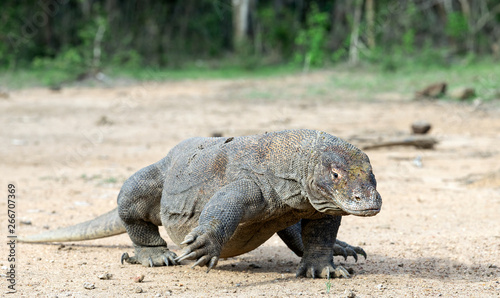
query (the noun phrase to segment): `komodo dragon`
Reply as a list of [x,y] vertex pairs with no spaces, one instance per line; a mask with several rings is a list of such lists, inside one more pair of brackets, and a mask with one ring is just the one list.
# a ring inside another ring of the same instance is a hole
[[[357,253],[366,256],[363,250],[336,239],[342,215],[373,216],[381,210],[382,198],[376,190],[376,181],[367,155],[347,142],[323,132],[311,130],[288,130],[244,137],[192,138],[184,141],[173,148],[165,158],[138,171],[126,180],[118,196],[118,207],[95,219],[73,226],[19,239],[25,242],[40,242],[73,241],[101,238],[127,232],[135,246],[135,256],[131,257],[125,252],[121,261],[148,266],[178,265],[184,259],[196,260],[193,266],[207,266],[209,271],[220,259],[239,255],[255,249],[276,233],[301,260],[297,272],[297,276],[318,277],[349,277],[347,270],[333,263],[333,255],[351,255],[357,259]],[[185,246],[180,256],[169,250],[165,241],[159,236],[159,225],[165,226],[169,236],[178,245]]]

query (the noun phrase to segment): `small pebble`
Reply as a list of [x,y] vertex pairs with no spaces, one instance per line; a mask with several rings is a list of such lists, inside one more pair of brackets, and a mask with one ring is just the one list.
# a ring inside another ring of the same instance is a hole
[[88,290],[90,290],[95,289],[95,285],[89,282],[85,282],[83,285],[84,288]]
[[416,167],[421,168],[423,167],[422,157],[421,156],[417,156],[413,161],[413,165]]
[[62,251],[72,250],[72,247],[66,247],[65,245],[61,244],[58,248],[58,250],[64,250]]
[[351,290],[346,289],[344,292],[344,293],[343,297],[350,298],[355,298],[356,296],[356,294]]
[[77,206],[89,206],[90,204],[88,202],[84,201],[76,201],[73,203]]
[[111,279],[113,275],[109,273],[105,272],[107,273],[105,273],[98,275],[98,278],[102,280],[109,280]]
[[145,275],[143,274],[139,275],[138,275],[134,277],[133,276],[133,280],[135,283],[139,283],[143,281],[145,277]]
[[416,121],[412,123],[411,128],[413,133],[416,134],[425,134],[429,132],[431,128],[431,124],[425,121]]
[[25,140],[19,139],[12,139],[11,142],[12,145],[17,146],[23,146],[28,144],[29,143]]
[[135,293],[142,293],[143,291],[144,290],[140,287],[136,287],[135,289]]
[[0,98],[7,99],[9,98],[9,93],[8,93],[4,91],[0,91]]

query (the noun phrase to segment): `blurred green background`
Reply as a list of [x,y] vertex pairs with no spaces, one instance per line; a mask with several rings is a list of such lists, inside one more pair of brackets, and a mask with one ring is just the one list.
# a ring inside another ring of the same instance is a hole
[[39,85],[51,86],[63,83],[68,83],[99,75],[103,78],[131,78],[135,80],[161,80],[165,79],[248,76],[258,76],[306,71],[319,68],[349,67],[384,73],[389,76],[394,72],[416,77],[419,73],[438,73],[442,70],[453,70],[455,76],[462,74],[474,81],[474,74],[488,79],[492,85],[498,80],[500,52],[500,0],[353,0],[317,1],[295,0],[182,0],[175,1],[129,0],[47,0],[25,1],[3,0],[0,16],[0,84],[12,88]]

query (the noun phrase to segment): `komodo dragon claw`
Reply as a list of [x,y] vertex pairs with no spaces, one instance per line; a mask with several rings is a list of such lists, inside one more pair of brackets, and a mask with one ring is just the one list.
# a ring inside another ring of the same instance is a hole
[[126,260],[128,261],[130,258],[128,253],[126,252],[122,254],[121,259],[121,264],[123,265]]
[[162,256],[163,259],[166,266],[175,265],[175,261],[172,259],[167,258],[166,256]]
[[185,238],[183,242],[180,243],[180,245],[189,244],[193,242],[194,242],[195,238],[193,235],[189,234],[185,237]]
[[[347,260],[348,255],[346,249],[341,246],[340,246],[336,244],[334,247],[334,255],[337,256],[343,256],[345,261],[346,260]],[[354,257],[357,262],[357,255]]]
[[194,231],[189,234],[185,236],[184,240],[181,245],[189,244],[183,251],[181,255],[174,260],[179,263],[180,262],[187,259],[196,260],[192,267],[201,266],[199,267],[208,266],[207,273],[218,263],[220,253],[220,249],[212,239],[208,237],[206,233],[201,233],[197,231]]
[[131,264],[141,264],[144,266],[148,267],[165,266],[178,265],[175,259],[177,256],[166,248],[164,247],[136,247],[136,255],[131,257],[130,257],[128,253],[123,253],[121,257],[121,264],[124,264],[124,261]]
[[319,266],[309,265],[301,263],[296,273],[296,277],[301,277],[320,278],[349,278],[350,276],[349,272],[345,268],[341,266],[332,266],[333,263],[325,266]]
[[196,253],[194,252],[189,251],[191,250],[186,250],[184,253],[175,259],[176,262],[180,262],[184,260],[194,258],[196,257]]
[[334,254],[337,255],[342,255],[346,261],[348,256],[352,256],[355,260],[357,263],[358,259],[358,254],[362,255],[365,259],[367,259],[367,255],[365,251],[360,247],[358,247],[352,246],[345,242],[341,241],[337,239],[335,244],[334,247]]

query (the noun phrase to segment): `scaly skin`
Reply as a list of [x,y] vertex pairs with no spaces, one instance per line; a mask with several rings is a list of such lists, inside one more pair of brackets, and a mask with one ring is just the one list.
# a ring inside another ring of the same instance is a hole
[[[357,254],[366,255],[361,248],[351,246],[336,239],[342,216],[352,214],[359,216],[373,216],[379,212],[382,203],[368,157],[362,151],[340,139],[323,132],[310,130],[290,130],[244,137],[226,138],[194,138],[186,140],[173,148],[165,158],[137,172],[125,182],[118,197],[118,212],[120,219],[113,219],[112,224],[119,233],[125,228],[135,246],[135,256],[123,255],[121,260],[151,266],[175,265],[186,259],[196,260],[193,266],[207,266],[210,271],[221,257],[226,258],[249,252],[263,243],[275,233],[302,259],[296,276],[319,277],[349,277],[346,270],[333,264],[333,255],[352,256],[357,259]],[[164,225],[170,237],[176,244],[185,246],[179,258],[169,250],[166,243],[160,236],[158,229],[159,225]],[[50,234],[35,238],[39,241],[65,238],[69,231],[55,237]],[[71,236],[66,241],[79,240],[77,236]]]

